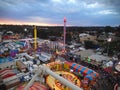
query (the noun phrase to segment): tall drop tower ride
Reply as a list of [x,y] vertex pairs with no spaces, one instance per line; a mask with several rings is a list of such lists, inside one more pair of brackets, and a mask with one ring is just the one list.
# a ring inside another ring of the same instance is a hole
[[64,50],[65,50],[66,38],[66,17],[64,17]]

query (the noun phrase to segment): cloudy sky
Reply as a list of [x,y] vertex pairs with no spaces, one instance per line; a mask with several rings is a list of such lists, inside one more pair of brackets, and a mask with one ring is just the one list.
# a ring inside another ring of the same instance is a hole
[[67,25],[76,26],[107,26],[105,25],[115,26],[120,25],[120,0],[0,0],[0,24],[24,24],[49,25],[56,26],[63,25],[63,18],[66,17],[67,19]]

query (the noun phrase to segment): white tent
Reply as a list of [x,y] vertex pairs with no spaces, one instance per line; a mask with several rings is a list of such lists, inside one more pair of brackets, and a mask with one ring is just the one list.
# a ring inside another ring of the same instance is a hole
[[33,65],[33,62],[31,61],[26,61],[31,65]]
[[113,66],[113,62],[112,61],[108,61],[110,62],[106,63],[107,68],[108,67],[112,67]]

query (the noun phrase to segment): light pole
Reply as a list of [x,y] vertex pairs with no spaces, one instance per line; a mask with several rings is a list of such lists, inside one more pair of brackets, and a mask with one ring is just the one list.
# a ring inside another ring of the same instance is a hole
[[27,35],[27,30],[28,32],[27,28],[24,29],[25,33],[25,38]]
[[111,40],[111,38],[108,38],[107,40],[108,44],[107,53],[108,56],[109,54],[109,48]]

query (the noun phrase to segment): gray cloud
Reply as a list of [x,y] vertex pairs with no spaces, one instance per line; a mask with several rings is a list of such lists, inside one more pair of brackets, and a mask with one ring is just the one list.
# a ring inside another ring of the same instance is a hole
[[120,14],[120,0],[99,0],[99,2],[105,4],[106,6],[107,7],[108,7],[114,10]]
[[[46,23],[55,23],[62,24],[63,22],[63,17],[66,16],[68,21],[67,23],[71,25],[97,25],[105,25],[109,24],[112,25],[115,23],[118,24],[120,24],[120,0],[0,0],[0,18],[8,18],[12,19],[28,21],[32,21],[34,16],[34,18],[40,17],[42,19],[39,21]],[[36,22],[38,21],[35,18]],[[31,18],[32,16],[32,20]],[[46,20],[43,20],[44,19]],[[105,20],[107,21],[104,21]],[[114,20],[114,23],[113,22]]]

